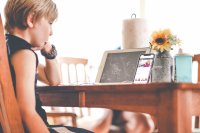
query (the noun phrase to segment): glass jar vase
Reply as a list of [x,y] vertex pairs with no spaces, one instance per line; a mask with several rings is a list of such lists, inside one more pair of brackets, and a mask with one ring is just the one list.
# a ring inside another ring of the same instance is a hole
[[154,64],[152,69],[152,73],[151,80],[153,82],[172,82],[172,78],[173,64],[173,59],[169,51],[165,51],[163,52],[157,52],[155,55]]

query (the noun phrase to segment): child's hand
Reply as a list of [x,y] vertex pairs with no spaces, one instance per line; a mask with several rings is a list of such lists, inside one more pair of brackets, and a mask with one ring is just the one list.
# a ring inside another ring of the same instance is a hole
[[41,54],[47,59],[55,59],[57,55],[57,51],[54,45],[49,43],[50,42],[45,42],[44,46],[41,48]]
[[43,51],[46,53],[47,53],[51,52],[52,46],[49,42],[45,42],[45,43],[42,49],[40,50]]

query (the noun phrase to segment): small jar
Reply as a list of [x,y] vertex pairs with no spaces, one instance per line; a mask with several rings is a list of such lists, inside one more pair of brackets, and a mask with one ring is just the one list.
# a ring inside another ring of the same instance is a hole
[[190,54],[184,53],[180,53],[176,55],[175,58],[175,81],[178,82],[192,82],[192,57],[194,57]]

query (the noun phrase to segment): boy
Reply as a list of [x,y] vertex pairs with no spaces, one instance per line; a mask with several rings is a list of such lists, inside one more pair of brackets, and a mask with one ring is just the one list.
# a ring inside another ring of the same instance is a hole
[[[36,93],[35,95],[35,90],[37,79],[38,79],[50,85],[58,85],[60,82],[60,76],[58,66],[56,59],[57,52],[55,46],[50,44],[47,39],[52,35],[52,25],[54,21],[58,16],[56,4],[51,0],[8,0],[5,7],[5,18],[6,20],[5,24],[7,44],[8,46],[9,60],[12,77],[18,104],[26,132],[37,133],[42,133],[57,132],[51,128],[48,129],[48,125],[45,111],[41,107],[41,103]],[[38,63],[38,58],[35,52],[37,50],[41,50],[41,53],[45,58],[46,65],[44,66]],[[91,132],[83,129],[73,128],[68,127],[64,129],[68,132],[73,131],[83,133],[87,133]]]

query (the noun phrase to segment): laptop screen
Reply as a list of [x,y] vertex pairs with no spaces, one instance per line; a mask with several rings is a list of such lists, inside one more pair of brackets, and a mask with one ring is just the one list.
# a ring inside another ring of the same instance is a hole
[[140,56],[142,53],[146,53],[147,49],[148,48],[144,48],[142,49],[136,49],[122,50],[118,50],[106,51],[103,56],[98,72],[96,82],[99,83],[118,83],[133,82],[135,75],[136,70],[138,61]]

